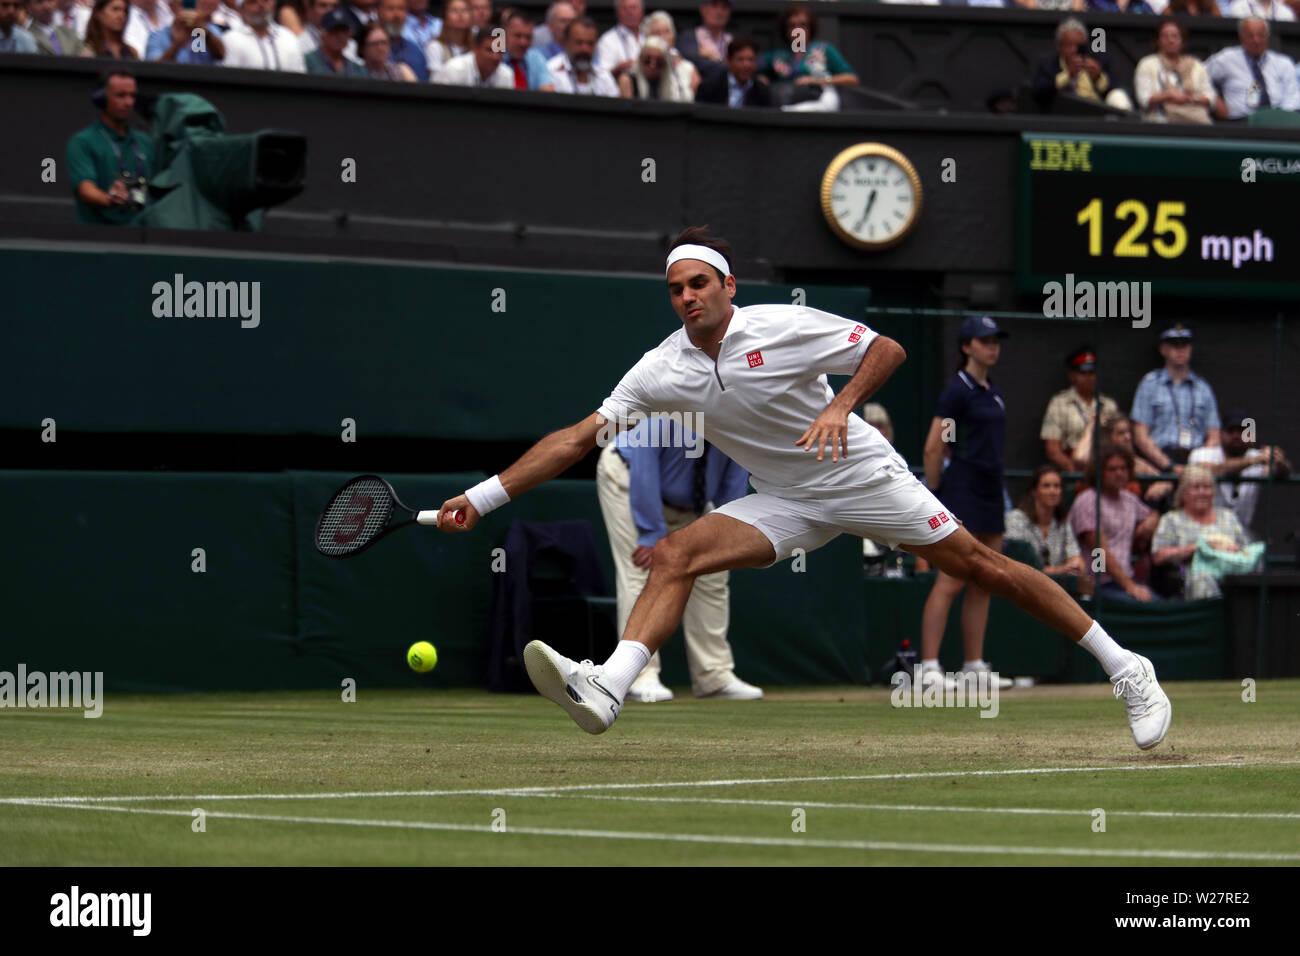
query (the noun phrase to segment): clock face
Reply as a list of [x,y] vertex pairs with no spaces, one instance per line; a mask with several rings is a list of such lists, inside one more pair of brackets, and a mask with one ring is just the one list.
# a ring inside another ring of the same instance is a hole
[[859,147],[832,164],[823,187],[823,208],[832,226],[847,242],[868,249],[881,249],[902,239],[916,223],[920,204],[919,180],[902,154],[884,155],[882,151],[895,152],[885,147],[870,151],[871,147]]

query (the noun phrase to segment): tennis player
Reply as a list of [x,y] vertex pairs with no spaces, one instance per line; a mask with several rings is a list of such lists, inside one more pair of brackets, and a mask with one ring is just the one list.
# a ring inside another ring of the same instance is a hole
[[[441,505],[438,527],[451,533],[472,529],[480,516],[567,470],[617,431],[654,412],[702,414],[703,436],[750,472],[756,494],[736,499],[662,539],[654,546],[652,570],[615,651],[604,664],[571,661],[537,640],[525,647],[525,666],[538,692],[563,708],[583,730],[598,735],[614,723],[633,680],[676,629],[697,575],[739,568],[766,567],[790,557],[796,548],[811,552],[843,532],[902,547],[950,575],[1007,599],[1093,653],[1123,699],[1134,740],[1142,750],[1156,746],[1168,732],[1172,708],[1148,659],[1121,647],[1050,578],[981,544],[912,473],[881,435],[853,413],[906,359],[900,344],[848,319],[805,306],[778,304],[735,307],[730,243],[695,226],[678,235],[667,257],[666,276],[670,302],[684,325],[640,359],[593,415],[545,437],[508,469]],[[827,373],[853,376],[837,396],[827,384]],[[466,513],[461,525],[449,515],[460,508]]]

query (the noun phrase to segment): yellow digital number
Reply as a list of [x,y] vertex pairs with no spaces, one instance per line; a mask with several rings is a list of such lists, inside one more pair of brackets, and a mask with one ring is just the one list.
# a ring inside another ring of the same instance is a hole
[[[1188,236],[1183,223],[1177,218],[1185,215],[1185,202],[1166,201],[1157,204],[1154,231],[1156,238],[1151,242],[1155,252],[1162,257],[1171,259],[1180,256],[1186,248]],[[1172,241],[1167,242],[1159,237],[1164,234],[1172,234]]]
[[1089,227],[1088,242],[1088,254],[1093,257],[1100,256],[1102,239],[1101,230],[1102,203],[1100,199],[1093,199],[1077,213],[1076,222],[1081,225],[1087,223]]
[[[1151,244],[1137,241],[1144,233],[1151,218],[1147,207],[1142,201],[1130,199],[1119,203],[1114,214],[1117,221],[1133,220],[1114,246],[1113,256],[1120,257],[1146,258],[1152,248],[1158,256],[1169,259],[1177,258],[1186,250],[1188,239],[1186,228],[1180,220],[1186,213],[1185,202],[1163,201],[1157,203]],[[1102,229],[1103,201],[1095,197],[1077,212],[1076,224],[1088,226],[1088,255],[1094,257],[1102,256]]]
[[1134,221],[1115,245],[1114,252],[1115,257],[1145,257],[1150,253],[1147,244],[1134,241],[1144,232],[1149,219],[1149,214],[1144,204],[1136,200],[1127,200],[1120,203],[1115,212],[1115,218],[1122,221],[1132,217]]

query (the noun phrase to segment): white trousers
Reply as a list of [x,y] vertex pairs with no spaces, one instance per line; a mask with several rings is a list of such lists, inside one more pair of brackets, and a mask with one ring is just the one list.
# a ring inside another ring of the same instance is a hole
[[[720,690],[735,679],[734,661],[726,635],[729,621],[729,572],[723,571],[696,578],[681,621],[685,635],[687,660],[694,694],[705,695]],[[632,514],[629,492],[629,467],[610,442],[601,453],[596,471],[598,496],[612,550],[616,576],[618,626],[620,637],[624,634],[633,607],[648,579],[649,571],[636,566],[632,560],[632,553],[638,545],[638,533]],[[668,534],[684,527],[697,517],[693,511],[664,504],[663,509]],[[660,658],[657,651],[638,678],[659,677]]]

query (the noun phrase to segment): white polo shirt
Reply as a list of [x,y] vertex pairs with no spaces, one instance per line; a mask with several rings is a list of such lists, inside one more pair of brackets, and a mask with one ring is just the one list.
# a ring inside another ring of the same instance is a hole
[[240,29],[233,29],[222,38],[227,52],[221,65],[227,67],[271,70],[301,73],[306,73],[304,56],[297,37],[293,32],[277,23],[270,23],[267,35],[260,37],[245,25]]
[[561,52],[546,62],[551,75],[555,92],[616,97],[620,95],[617,83],[609,72],[593,64],[586,84],[580,83],[566,54]]
[[850,493],[886,463],[897,466],[899,459],[884,437],[855,413],[848,414],[848,457],[832,464],[829,446],[822,462],[795,443],[835,397],[825,375],[855,373],[877,333],[860,323],[806,306],[775,304],[736,307],[715,361],[691,343],[683,326],[640,359],[598,409],[598,414],[610,422],[659,412],[702,413],[702,436],[750,472],[752,485],[760,492],[787,498],[823,498]]
[[499,64],[486,81],[481,76],[474,52],[468,52],[452,58],[442,65],[431,77],[432,82],[440,84],[508,89],[514,89],[514,79],[513,72],[503,64]]

